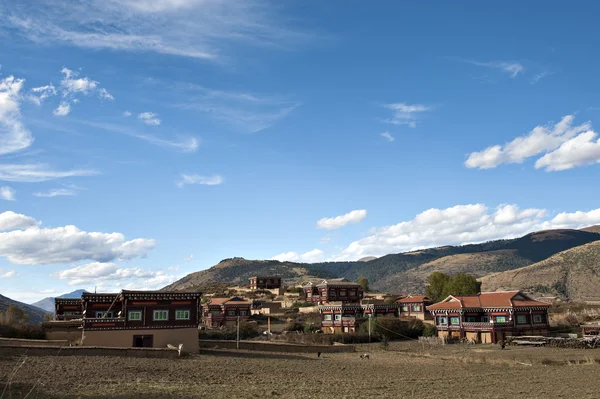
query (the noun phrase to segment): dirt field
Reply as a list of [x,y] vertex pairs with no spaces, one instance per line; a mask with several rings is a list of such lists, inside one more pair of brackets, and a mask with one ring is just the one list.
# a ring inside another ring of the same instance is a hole
[[302,355],[216,350],[205,350],[198,356],[173,360],[99,357],[38,357],[16,358],[0,356],[0,394],[6,388],[3,398],[23,398],[31,391],[30,397],[97,397],[126,398],[143,397],[251,398],[266,397],[303,398],[436,398],[440,397],[461,398],[600,398],[600,382],[597,377],[600,370],[600,350],[578,350],[508,347],[503,352],[494,346],[472,345],[423,346],[416,343],[392,343],[386,353],[377,345],[360,347],[360,352],[370,352],[370,360],[359,360],[359,354]]

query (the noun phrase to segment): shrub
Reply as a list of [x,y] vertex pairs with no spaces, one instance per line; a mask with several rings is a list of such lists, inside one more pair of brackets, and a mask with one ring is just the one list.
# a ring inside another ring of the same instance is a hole
[[[205,330],[199,332],[199,339],[208,340],[237,340],[237,328],[228,326],[219,329]],[[257,328],[256,323],[248,322],[242,322],[240,325],[240,339],[250,339],[259,336],[259,333]]]
[[435,325],[432,325],[428,324],[424,326],[423,332],[423,336],[428,337],[433,337],[437,336],[437,329]]

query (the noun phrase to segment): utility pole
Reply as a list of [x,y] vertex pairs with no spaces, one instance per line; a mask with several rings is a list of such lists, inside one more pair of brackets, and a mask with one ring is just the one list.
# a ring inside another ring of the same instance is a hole
[[237,341],[236,345],[237,349],[239,349],[240,337],[240,316],[237,316]]
[[369,315],[368,330],[369,339],[369,343],[371,343],[371,321],[372,315]]

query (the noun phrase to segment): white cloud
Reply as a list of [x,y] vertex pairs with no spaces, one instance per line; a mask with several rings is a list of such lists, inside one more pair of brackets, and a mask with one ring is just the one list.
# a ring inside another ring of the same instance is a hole
[[[175,276],[168,275],[163,271],[148,270],[140,268],[122,268],[114,263],[108,263],[95,262],[52,273],[52,275],[62,280],[70,280],[68,285],[73,286],[100,282],[105,281],[117,281],[122,282],[143,279],[143,284],[155,286],[159,284],[167,285]],[[133,289],[138,289],[140,282],[136,283],[129,283]]]
[[367,211],[363,209],[364,210],[354,210],[348,213],[343,215],[330,218],[323,218],[317,221],[317,227],[321,229],[328,229],[326,230],[338,229],[347,225],[351,223],[355,224],[360,222],[365,219],[367,215]]
[[171,0],[96,0],[48,4],[30,0],[21,0],[18,7],[5,7],[0,25],[9,28],[9,32],[24,36],[38,45],[68,45],[84,48],[139,52],[151,52],[216,61],[222,61],[229,54],[235,54],[233,45],[238,44],[246,47],[277,47],[288,48],[307,37],[280,26],[283,19],[275,12],[277,8],[258,0],[239,1]]
[[200,145],[200,141],[196,137],[176,135],[176,139],[169,139],[156,136],[151,134],[141,133],[126,126],[88,121],[79,120],[74,122],[76,122],[108,131],[126,135],[143,140],[149,143],[160,147],[173,149],[182,152],[195,152]]
[[110,93],[104,88],[100,88],[99,91],[99,95],[101,99],[112,100],[114,100],[114,96]]
[[46,192],[37,192],[33,193],[34,196],[39,197],[47,197],[68,196],[75,196],[79,193],[77,191],[73,189],[64,188],[61,188],[57,189],[52,189]]
[[0,199],[6,200],[13,201],[16,199],[16,191],[12,188],[8,186],[0,186]]
[[11,270],[5,271],[2,269],[0,269],[0,278],[12,278],[16,276],[17,276],[17,274],[15,270]]
[[417,120],[422,113],[432,110],[432,107],[420,104],[393,103],[391,104],[385,104],[384,107],[393,111],[392,119],[383,120],[385,122],[397,125],[407,125],[412,128],[416,127]]
[[302,254],[300,254],[293,252],[282,253],[271,258],[282,262],[290,261],[288,262],[310,263],[314,263],[319,262],[323,259],[324,252],[318,249],[314,249],[310,251]]
[[12,213],[6,213],[0,214],[0,228],[7,231],[0,234],[0,256],[6,257],[8,261],[14,264],[25,264],[29,265],[70,263],[89,259],[98,262],[110,262],[116,260],[126,260],[145,256],[156,244],[154,240],[140,238],[127,241],[122,233],[104,233],[83,231],[72,225],[54,228],[40,228],[38,223],[32,218]]
[[324,236],[326,237],[322,237],[319,242],[324,245],[329,243],[331,241],[331,237],[329,236]]
[[56,116],[65,116],[69,114],[70,112],[70,105],[67,101],[62,101],[59,105],[52,113]]
[[56,89],[53,84],[49,84],[49,85],[38,87],[31,89],[32,94],[30,93],[27,97],[27,99],[36,104],[41,105],[44,100],[48,98],[57,94]]
[[0,214],[0,231],[6,231],[18,229],[26,229],[32,227],[38,226],[40,223],[33,218],[22,214],[18,214],[12,211],[6,211]]
[[86,169],[62,170],[56,170],[49,166],[44,164],[0,164],[0,181],[23,182],[40,182],[68,177],[92,176],[98,174],[98,171]]
[[154,113],[150,112],[143,112],[138,115],[138,119],[142,121],[144,123],[148,125],[155,126],[157,126],[161,124],[161,120],[157,118],[158,115]]
[[30,146],[34,140],[30,132],[23,124],[20,109],[22,98],[21,92],[24,81],[23,79],[17,79],[12,76],[0,79],[0,155],[4,155],[22,150]]
[[189,262],[193,259],[193,255],[191,253],[189,256],[185,257],[183,261],[185,262]]
[[514,61],[497,61],[483,62],[472,60],[457,58],[457,60],[463,62],[482,67],[496,69],[503,72],[507,74],[512,78],[516,78],[519,74],[525,72],[525,67],[521,63]]
[[380,133],[380,137],[381,136],[387,140],[387,141],[391,142],[395,141],[395,138],[387,131]]
[[586,212],[561,213],[550,219],[546,210],[533,208],[521,209],[516,205],[501,205],[493,209],[481,204],[459,205],[444,209],[430,209],[418,214],[415,218],[392,225],[374,229],[371,235],[353,242],[345,249],[329,260],[355,260],[365,256],[380,256],[388,254],[447,245],[459,245],[519,237],[525,234],[536,231],[561,228],[580,228],[600,223],[600,208]]
[[563,143],[560,147],[553,151],[546,154],[535,162],[535,168],[545,168],[546,171],[556,171],[565,170],[588,164],[600,163],[600,140],[596,139],[598,135],[591,130],[580,134]]
[[125,111],[123,114],[124,117],[129,117],[133,114],[129,111]]
[[222,184],[224,180],[222,176],[218,175],[207,176],[203,176],[195,174],[189,175],[191,174],[182,174],[180,180],[176,182],[176,185],[182,189],[185,185],[197,184],[204,185],[217,185]]
[[[494,168],[502,164],[521,163],[526,159],[556,149],[564,143],[576,136],[591,129],[591,124],[587,122],[577,126],[573,126],[574,115],[567,115],[559,122],[552,126],[537,126],[526,135],[519,137],[504,145],[495,145],[478,152],[471,153],[465,163],[465,167],[485,169]],[[571,146],[575,151],[587,152],[590,148],[579,141]],[[544,163],[551,161],[546,160],[541,163],[539,167],[548,166]],[[547,168],[549,170],[555,169]]]
[[67,68],[63,67],[60,72],[64,75],[60,85],[63,92],[63,97],[72,96],[79,93],[86,95],[90,93],[98,88],[99,82],[90,79],[86,77],[82,78],[78,78],[78,73]]

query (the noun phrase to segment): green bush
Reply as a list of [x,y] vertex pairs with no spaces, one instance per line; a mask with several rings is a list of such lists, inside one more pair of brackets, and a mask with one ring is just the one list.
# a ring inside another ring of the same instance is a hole
[[[226,327],[220,329],[204,330],[199,332],[199,339],[204,340],[237,340],[237,327]],[[240,325],[240,339],[249,339],[254,338],[260,335],[257,328],[256,323],[242,322]]]
[[[376,317],[371,320],[371,336],[377,336],[379,340],[384,337],[388,339],[394,340],[415,339],[423,334],[424,326],[422,320],[414,319],[403,320],[393,317]],[[368,334],[369,328],[369,323],[368,320],[360,324],[359,333],[364,334]]]
[[435,325],[432,325],[428,324],[424,326],[423,332],[423,336],[428,337],[433,337],[437,336],[437,329]]

